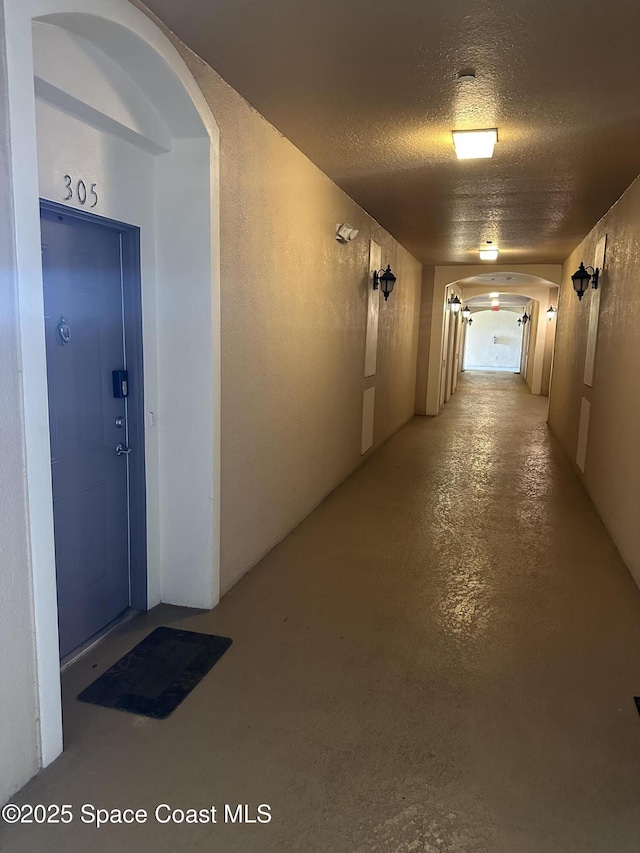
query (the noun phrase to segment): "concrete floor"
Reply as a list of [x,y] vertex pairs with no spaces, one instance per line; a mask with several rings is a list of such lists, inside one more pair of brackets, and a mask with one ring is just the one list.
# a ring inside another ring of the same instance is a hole
[[[640,595],[574,473],[545,428],[546,399],[531,397],[518,376],[476,373],[462,377],[459,392],[438,419],[417,418],[408,424],[230,592],[212,614],[162,607],[126,625],[64,675],[66,753],[14,798],[19,803],[73,804],[77,813],[73,825],[1,829],[0,848],[7,853],[113,851],[219,851],[223,853],[391,853],[445,851],[453,853],[636,853],[640,847],[640,721],[632,697],[640,693]],[[73,696],[159,623],[232,636],[235,644],[170,719],[155,721],[78,703]],[[269,803],[274,817],[269,825],[157,825],[91,827],[78,822],[82,804],[153,809],[161,802],[180,808]]]

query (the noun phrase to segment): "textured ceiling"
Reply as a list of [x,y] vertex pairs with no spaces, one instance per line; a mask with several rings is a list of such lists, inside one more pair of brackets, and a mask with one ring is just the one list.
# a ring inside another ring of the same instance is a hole
[[501,286],[513,288],[514,286],[529,287],[557,287],[554,283],[548,280],[532,274],[525,274],[511,271],[507,272],[492,270],[486,273],[460,279],[458,283],[468,287],[472,286],[476,287],[485,286],[490,291],[499,291]]
[[[640,99],[638,95],[640,3],[629,0],[376,0],[146,0],[149,7],[259,111],[424,263],[476,262],[480,242],[492,239],[501,249],[500,262],[561,262],[640,171]],[[499,128],[499,140],[493,160],[457,161],[451,142],[451,129]],[[457,72],[466,67],[476,68],[477,79],[470,83],[457,82]]]

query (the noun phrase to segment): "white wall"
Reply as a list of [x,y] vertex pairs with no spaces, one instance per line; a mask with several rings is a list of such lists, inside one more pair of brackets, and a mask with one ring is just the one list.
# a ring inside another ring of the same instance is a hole
[[467,330],[464,360],[465,370],[482,369],[519,370],[522,335],[522,330],[517,321],[522,314],[507,310],[494,311],[484,310],[473,312],[473,325]]
[[28,547],[24,444],[23,438],[21,369],[18,330],[18,303],[13,232],[14,223],[11,178],[8,153],[7,103],[2,10],[0,6],[0,209],[0,332],[0,415],[0,568],[0,804],[4,801],[36,771],[38,764],[38,735],[36,723],[36,682],[33,614],[32,609],[30,556]]

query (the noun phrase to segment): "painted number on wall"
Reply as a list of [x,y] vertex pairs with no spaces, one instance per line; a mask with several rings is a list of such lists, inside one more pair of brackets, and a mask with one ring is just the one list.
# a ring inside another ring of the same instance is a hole
[[64,177],[65,188],[67,193],[63,200],[68,201],[75,198],[81,206],[85,206],[89,202],[88,206],[93,209],[98,203],[99,198],[96,189],[97,183],[91,183],[88,189],[86,182],[80,178],[75,184],[71,176],[67,174]]

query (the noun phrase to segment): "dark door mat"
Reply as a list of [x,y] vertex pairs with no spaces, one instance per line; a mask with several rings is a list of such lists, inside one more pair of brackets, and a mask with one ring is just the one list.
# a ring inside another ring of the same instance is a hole
[[158,627],[81,693],[77,697],[80,701],[159,719],[168,717],[211,669],[233,643],[229,638],[164,627]]

